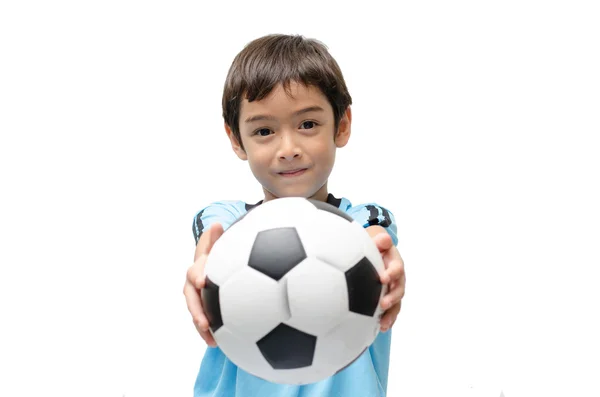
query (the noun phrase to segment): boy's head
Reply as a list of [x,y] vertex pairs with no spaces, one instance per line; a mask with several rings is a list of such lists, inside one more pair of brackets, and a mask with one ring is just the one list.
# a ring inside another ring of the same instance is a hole
[[[350,105],[352,101],[339,66],[322,43],[296,35],[268,35],[252,41],[235,57],[226,79],[222,102],[225,127],[233,148],[240,159],[247,160],[254,175],[264,188],[265,200],[281,197],[300,196],[325,200],[327,193],[327,180],[333,167],[336,149],[345,145],[349,140],[351,119]],[[297,174],[291,175],[284,172],[298,169],[304,170]]]

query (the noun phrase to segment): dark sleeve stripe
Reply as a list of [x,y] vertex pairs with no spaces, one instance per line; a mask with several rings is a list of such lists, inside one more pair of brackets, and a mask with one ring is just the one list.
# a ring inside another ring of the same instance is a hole
[[203,223],[202,222],[202,217],[204,210],[203,210],[195,216],[193,223],[193,232],[196,243],[197,244],[202,234],[204,227]]
[[371,205],[367,205],[366,207],[369,211],[369,216],[368,220],[369,226],[378,225],[379,223],[379,212],[377,208],[375,206]]
[[380,225],[383,227],[389,227],[391,224],[392,223],[390,215],[388,211],[384,208],[382,208],[382,211],[384,218]]
[[[388,211],[384,208],[378,207],[371,205],[367,205],[366,207],[369,211],[369,216],[368,220],[369,226],[378,225],[385,227],[389,227],[392,223],[390,215]],[[383,217],[382,221],[379,220],[380,214],[380,210]]]

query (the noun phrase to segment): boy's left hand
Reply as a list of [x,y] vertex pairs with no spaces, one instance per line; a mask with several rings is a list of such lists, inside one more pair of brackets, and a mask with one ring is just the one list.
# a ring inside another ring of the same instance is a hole
[[381,276],[381,281],[383,285],[388,284],[388,290],[386,295],[381,299],[381,306],[385,311],[380,321],[382,333],[388,331],[395,322],[401,308],[401,301],[404,296],[406,279],[403,260],[397,248],[394,244],[390,235],[384,231],[372,236],[373,240],[377,246],[382,256],[386,270]]

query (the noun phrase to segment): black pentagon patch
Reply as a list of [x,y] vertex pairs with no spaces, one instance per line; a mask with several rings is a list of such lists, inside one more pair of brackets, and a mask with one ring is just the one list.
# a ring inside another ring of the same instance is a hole
[[354,219],[348,215],[348,214],[336,207],[332,205],[322,201],[310,199],[308,199],[317,209],[332,213],[333,214],[337,215],[349,221],[349,222],[353,222]]
[[373,316],[379,302],[382,286],[379,275],[374,267],[368,259],[365,257],[354,266],[345,272],[348,291],[349,303],[349,310],[355,313],[369,316]]
[[206,283],[201,292],[203,308],[208,320],[210,328],[215,333],[223,324],[220,305],[219,294],[219,286],[215,284],[206,276]]
[[253,268],[270,277],[277,281],[281,279],[285,274],[306,258],[306,254],[299,236],[295,228],[290,227],[288,228],[279,228],[266,230],[258,233],[251,251],[248,265]]
[[317,337],[298,330],[282,323],[257,342],[257,346],[265,358],[273,369],[294,369],[306,367],[312,365]]

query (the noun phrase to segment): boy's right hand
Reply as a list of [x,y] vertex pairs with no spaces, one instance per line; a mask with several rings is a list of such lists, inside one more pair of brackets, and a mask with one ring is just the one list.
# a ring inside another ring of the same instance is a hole
[[192,317],[196,329],[207,344],[212,347],[216,347],[216,343],[212,335],[209,330],[209,323],[203,309],[200,290],[205,286],[205,281],[204,266],[207,258],[214,244],[217,240],[224,232],[222,225],[216,222],[205,232],[201,236],[196,248],[193,265],[188,269],[183,291],[185,296],[188,309]]

